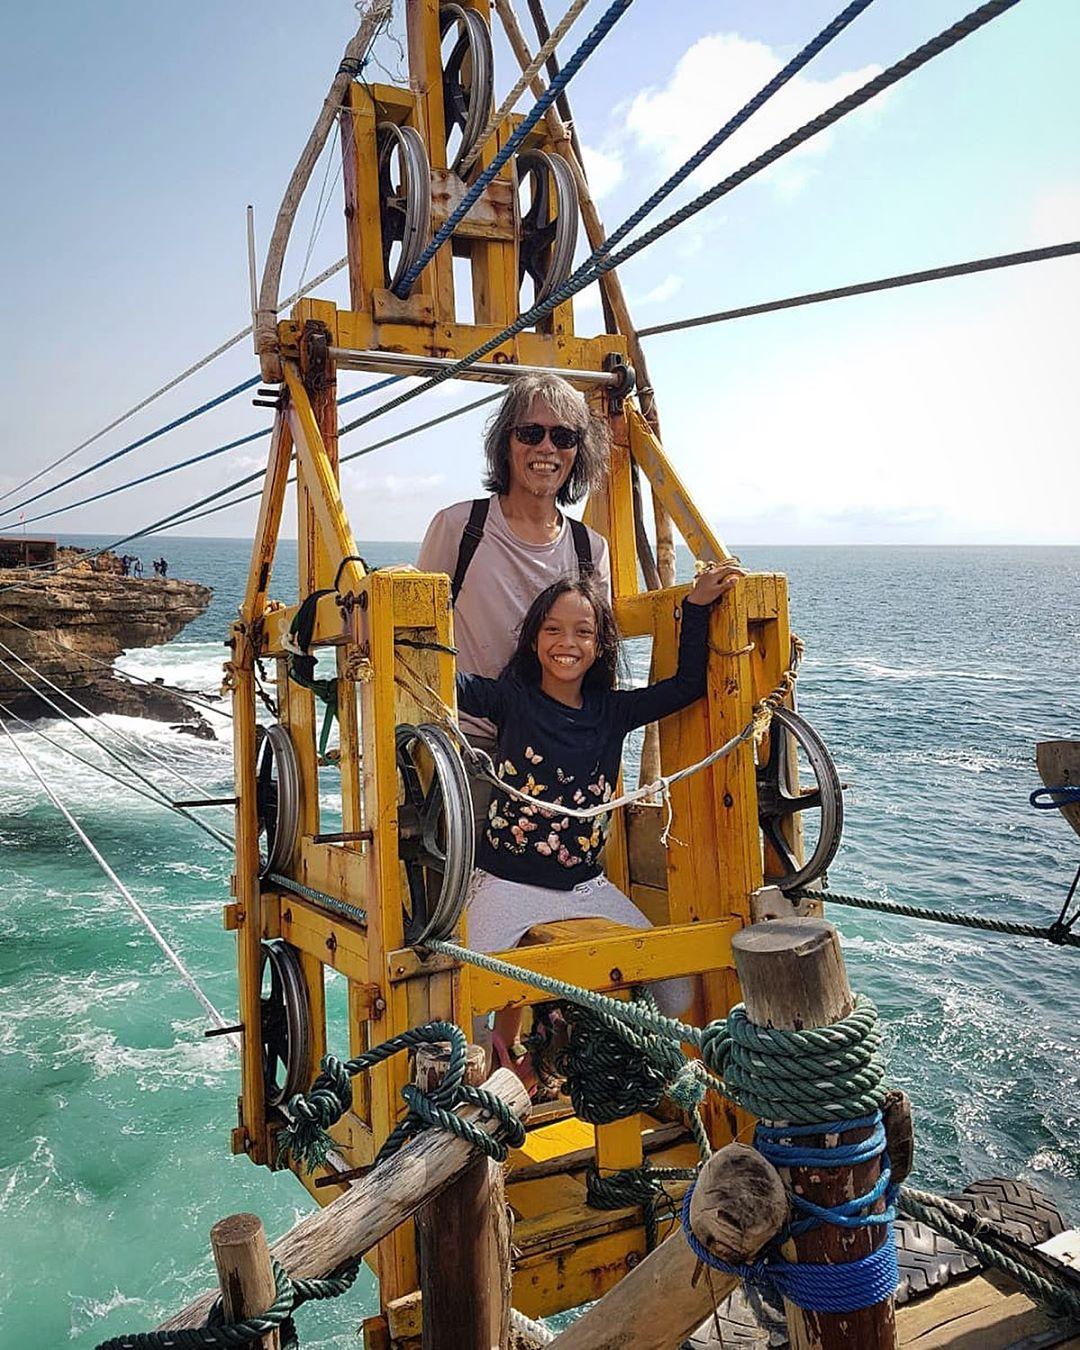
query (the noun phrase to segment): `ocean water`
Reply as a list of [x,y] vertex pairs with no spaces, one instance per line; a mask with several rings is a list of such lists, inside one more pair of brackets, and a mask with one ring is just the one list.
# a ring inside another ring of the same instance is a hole
[[[209,1283],[208,1231],[226,1213],[254,1209],[275,1237],[308,1209],[306,1195],[289,1175],[272,1176],[227,1152],[238,1084],[236,1059],[225,1039],[203,1040],[206,1019],[151,940],[33,781],[11,746],[0,737],[0,1061],[4,1125],[0,1142],[0,1347],[86,1347],[125,1330],[148,1329]],[[1030,810],[1034,741],[1080,734],[1080,548],[752,548],[740,554],[755,569],[784,571],[790,577],[794,626],[808,644],[799,686],[800,706],[828,743],[847,789],[845,842],[829,873],[833,888],[1043,923],[1054,917],[1080,854],[1080,841],[1060,817]],[[836,908],[852,984],[874,996],[883,1017],[892,1079],[912,1094],[918,1129],[917,1178],[933,1188],[994,1174],[1019,1175],[1044,1188],[1080,1222],[1077,995],[1080,955],[1074,950]],[[229,856],[188,824],[92,773],[21,729],[17,738],[228,1019],[235,1011],[234,947],[219,918],[228,892]],[[249,548],[241,540],[161,540],[173,572],[214,586],[213,606],[174,643],[125,656],[123,667],[210,694],[220,681],[224,637],[240,596]],[[107,718],[137,743],[133,756],[156,778],[175,768],[211,794],[231,790],[226,717],[213,717],[223,740],[200,742],[148,721]],[[365,1274],[349,1297],[301,1313],[301,1334],[307,1347],[355,1346],[358,1323],[374,1306],[373,1284]],[[362,549],[373,564],[413,560],[415,544],[369,544]],[[285,543],[272,594],[291,599],[296,546]],[[50,722],[48,734],[95,757],[72,727]]]

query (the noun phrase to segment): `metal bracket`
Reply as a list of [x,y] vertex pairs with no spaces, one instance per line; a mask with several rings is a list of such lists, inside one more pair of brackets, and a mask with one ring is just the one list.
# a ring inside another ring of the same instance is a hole
[[617,381],[608,390],[606,394],[609,414],[622,414],[625,398],[632,393],[636,385],[636,374],[633,367],[618,353],[609,353],[603,360],[603,370],[618,377]]

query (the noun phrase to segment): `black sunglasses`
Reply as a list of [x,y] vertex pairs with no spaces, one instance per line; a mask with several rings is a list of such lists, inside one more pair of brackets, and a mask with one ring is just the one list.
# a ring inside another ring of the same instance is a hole
[[573,428],[560,425],[548,427],[535,423],[531,423],[513,427],[514,433],[523,444],[530,446],[537,446],[541,444],[546,434],[550,436],[551,444],[558,450],[566,451],[575,448],[580,444],[581,432]]

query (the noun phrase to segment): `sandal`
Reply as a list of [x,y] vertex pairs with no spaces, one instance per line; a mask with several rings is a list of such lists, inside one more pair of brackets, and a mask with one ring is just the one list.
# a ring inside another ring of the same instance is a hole
[[510,1046],[499,1034],[492,1032],[492,1045],[493,1057],[499,1067],[509,1069],[519,1077],[526,1088],[531,1101],[537,1104],[558,1100],[560,1093],[549,1084],[537,1077],[535,1066],[527,1046],[519,1040]]

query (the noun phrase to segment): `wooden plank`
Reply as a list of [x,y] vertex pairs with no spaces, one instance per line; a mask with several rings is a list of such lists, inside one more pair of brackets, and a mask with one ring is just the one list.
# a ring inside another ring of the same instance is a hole
[[308,886],[354,905],[367,909],[375,892],[371,847],[362,843],[318,844],[309,835],[301,837],[297,870],[298,878]]
[[363,932],[347,921],[322,911],[297,896],[281,892],[281,936],[288,942],[357,983],[357,989],[366,991],[362,997],[358,991],[353,1016],[363,1008],[369,1018],[375,1001],[381,996],[381,987],[367,980],[369,965],[368,943]]
[[[357,549],[350,525],[342,503],[336,478],[309,400],[295,365],[287,360],[284,373],[290,396],[289,421],[297,453],[298,472],[308,486],[316,525],[332,554],[335,565],[347,556],[356,555]],[[343,593],[350,590],[359,595],[365,573],[362,564],[350,560],[342,565],[338,589]]]
[[[439,0],[414,0],[405,9],[410,87],[417,91],[416,125],[427,144],[430,165],[433,170],[447,168],[447,132],[443,98]],[[454,322],[454,290],[451,249],[446,247],[438,251],[418,280],[419,288],[433,295],[437,317],[443,322]]]
[[267,1162],[265,1102],[261,1044],[261,1018],[262,906],[259,878],[260,867],[255,774],[255,695],[253,654],[239,623],[233,627],[233,659],[235,678],[232,698],[235,808],[235,866],[232,889],[237,905],[238,1004],[244,1031],[241,1041],[242,1126],[246,1151],[255,1163]]
[[[271,1247],[271,1255],[296,1278],[323,1277],[358,1255],[368,1251],[387,1234],[400,1229],[404,1221],[448,1186],[476,1156],[476,1147],[447,1131],[431,1130],[377,1165],[365,1178],[351,1184],[347,1193],[324,1210],[307,1215]],[[497,1070],[483,1086],[501,1099],[518,1119],[528,1115],[529,1102],[519,1078],[508,1070]],[[159,1329],[170,1330],[204,1326],[215,1295],[210,1290],[193,1300]],[[497,1120],[469,1106],[458,1113],[492,1135],[499,1128]]]
[[[585,988],[605,990],[722,968],[731,965],[731,939],[741,926],[738,920],[728,919],[679,927],[630,930],[625,934],[596,940],[527,948],[496,954],[499,958],[538,973],[550,975]],[[550,1000],[551,995],[500,975],[474,969],[471,984],[472,1012],[475,1016],[505,1006],[523,1006]]]
[[252,552],[244,598],[241,605],[242,622],[253,625],[264,618],[267,588],[270,578],[283,511],[286,484],[292,459],[292,440],[286,417],[280,411],[276,414],[272,431],[267,470],[264,480],[258,519],[253,539]]
[[[395,598],[395,614],[398,627],[423,627],[434,624],[433,598],[429,588],[431,583],[440,574],[423,574],[410,571],[396,573],[402,583]],[[348,640],[350,629],[336,595],[326,595],[317,602],[312,646],[339,644]],[[276,655],[285,649],[285,640],[299,606],[292,605],[269,612],[263,620],[264,644],[264,654]],[[393,575],[393,569],[380,569]],[[361,584],[358,594],[364,589]]]
[[[434,328],[423,330],[410,323],[374,323],[370,313],[354,309],[337,311],[337,325],[340,347],[353,350],[369,350],[380,348],[390,351],[461,358],[500,333],[505,325],[479,323],[465,324],[445,320],[440,313]],[[626,343],[622,335],[605,335],[594,338],[542,333],[526,330],[505,341],[484,359],[586,371],[602,371],[606,355],[615,353],[625,357]]]
[[354,80],[349,87],[349,108],[342,111],[340,120],[347,244],[349,263],[350,301],[354,311],[370,312],[372,291],[385,286],[386,279],[383,261],[379,205],[376,130],[379,112],[365,86]]
[[[970,1276],[953,1282],[926,1298],[916,1300],[897,1309],[896,1317],[899,1345],[917,1350],[1004,1350],[1027,1342],[1026,1338],[1040,1338],[1033,1342],[1041,1347],[1079,1347],[1080,1338],[1050,1319],[1044,1309],[1017,1289],[1006,1277],[996,1272]],[[1042,1339],[1057,1326],[1062,1338]]]
[[[459,239],[513,242],[517,239],[516,206],[513,184],[508,178],[498,177],[488,184],[463,218],[455,227],[454,238]],[[432,169],[432,234],[436,232],[459,205],[468,190],[458,175],[444,168]],[[494,146],[487,156],[489,162],[494,156]]]
[[649,480],[655,494],[667,511],[695,557],[704,561],[720,560],[731,555],[696,507],[689,492],[668,460],[659,441],[635,405],[629,401],[627,415],[631,451],[635,460]]
[[[511,1187],[523,1182],[580,1170],[595,1162],[596,1154],[590,1126],[572,1117],[554,1125],[530,1131],[522,1150],[512,1150],[508,1163],[508,1181]],[[663,1165],[681,1165],[682,1161],[670,1147],[673,1142],[688,1139],[687,1128],[679,1122],[645,1130],[642,1135],[642,1151],[648,1156],[667,1148],[671,1156],[664,1155]],[[693,1164],[697,1150],[690,1144],[689,1163]],[[547,1139],[548,1131],[558,1132]],[[539,1146],[534,1149],[532,1142],[535,1138]]]

